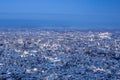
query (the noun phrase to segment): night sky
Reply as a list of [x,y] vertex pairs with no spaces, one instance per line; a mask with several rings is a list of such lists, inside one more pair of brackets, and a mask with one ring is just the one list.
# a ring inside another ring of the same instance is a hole
[[46,26],[50,28],[66,27],[73,28],[113,28],[115,29],[120,28],[120,0],[0,0],[0,27],[6,27],[6,28],[10,26],[12,27],[12,26],[37,27],[42,27]]

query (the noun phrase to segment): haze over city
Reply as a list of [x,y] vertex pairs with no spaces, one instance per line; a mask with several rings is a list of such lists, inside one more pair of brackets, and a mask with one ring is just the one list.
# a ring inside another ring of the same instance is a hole
[[0,26],[3,27],[7,26],[8,27],[16,26],[25,27],[40,27],[40,28],[48,26],[46,27],[51,28],[57,28],[61,27],[61,28],[65,27],[70,28],[81,28],[79,29],[86,28],[109,28],[116,29],[120,28],[120,1],[118,0],[79,0],[57,0],[34,0],[36,1],[30,0],[18,0],[20,1],[12,0],[1,0],[0,3]]

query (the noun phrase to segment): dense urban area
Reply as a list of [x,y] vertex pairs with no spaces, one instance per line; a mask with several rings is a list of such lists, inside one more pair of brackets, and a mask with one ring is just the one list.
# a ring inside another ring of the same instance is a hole
[[70,31],[44,30],[21,30],[17,31],[13,30],[3,31],[1,29],[0,34],[0,80],[120,80],[120,32],[118,31],[74,31]]

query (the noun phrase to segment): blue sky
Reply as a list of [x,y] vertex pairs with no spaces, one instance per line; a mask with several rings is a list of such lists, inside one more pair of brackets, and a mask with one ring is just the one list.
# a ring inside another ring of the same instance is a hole
[[[52,25],[59,25],[76,26],[81,28],[85,27],[88,28],[97,27],[116,28],[120,28],[120,0],[0,0],[0,25],[4,26],[5,25],[9,26],[10,25],[28,25],[29,27],[29,24],[38,26],[42,24],[47,26]],[[22,22],[19,22],[20,21]],[[46,25],[47,24],[49,25]]]

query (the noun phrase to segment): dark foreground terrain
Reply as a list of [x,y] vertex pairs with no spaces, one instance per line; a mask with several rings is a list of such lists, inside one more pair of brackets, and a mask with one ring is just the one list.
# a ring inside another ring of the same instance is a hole
[[13,31],[9,30],[7,31],[1,30],[0,33],[0,80],[120,80],[120,32],[118,31],[101,31],[103,32],[97,31],[93,31],[95,32],[89,31],[68,31],[40,30],[33,30],[27,31],[29,30]]

